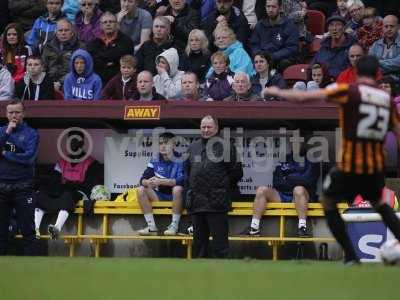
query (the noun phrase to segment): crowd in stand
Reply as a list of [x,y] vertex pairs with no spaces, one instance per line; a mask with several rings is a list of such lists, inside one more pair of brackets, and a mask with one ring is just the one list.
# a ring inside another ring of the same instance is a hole
[[[295,88],[306,89],[324,87],[332,82],[351,83],[355,81],[354,63],[360,56],[368,53],[375,55],[379,59],[381,70],[379,77],[391,77],[394,82],[394,95],[400,83],[400,40],[398,18],[389,11],[385,14],[378,2],[365,0],[312,1],[290,0],[252,0],[246,1],[224,0],[172,0],[152,1],[128,0],[112,1],[90,0],[59,0],[33,1],[9,1],[2,11],[0,59],[0,99],[43,100],[59,99],[72,100],[135,100],[186,99],[205,101],[265,101],[277,98],[267,98],[259,92],[266,86],[288,87],[294,84],[285,82],[282,73],[289,65],[309,63],[309,82],[295,83]],[[318,9],[326,15],[325,35],[313,35],[306,26],[309,17],[307,11],[311,9]],[[184,93],[182,80],[187,72],[196,83],[195,97],[190,98]],[[320,49],[314,54],[309,49],[314,40],[320,40]],[[239,80],[244,82],[240,88]]]

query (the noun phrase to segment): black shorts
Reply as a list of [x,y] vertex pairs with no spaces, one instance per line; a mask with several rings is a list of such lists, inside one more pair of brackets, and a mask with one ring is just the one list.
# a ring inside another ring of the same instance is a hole
[[383,173],[377,173],[370,175],[361,175],[353,173],[345,173],[333,167],[326,177],[323,184],[323,195],[328,198],[334,199],[337,202],[348,202],[349,204],[353,203],[354,198],[359,194],[365,199],[373,203],[380,200],[382,191],[385,184],[384,175]]

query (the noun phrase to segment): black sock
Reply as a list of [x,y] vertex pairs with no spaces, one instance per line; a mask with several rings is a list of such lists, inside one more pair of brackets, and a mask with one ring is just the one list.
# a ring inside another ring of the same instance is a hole
[[328,225],[333,235],[337,241],[342,247],[345,253],[345,261],[358,260],[353,246],[348,236],[346,229],[345,224],[338,211],[336,207],[335,209],[327,210],[325,212],[325,217],[326,215]]
[[376,208],[376,210],[381,216],[383,220],[383,221],[391,231],[395,237],[396,239],[400,241],[400,221],[395,214],[393,210],[387,203],[384,204]]

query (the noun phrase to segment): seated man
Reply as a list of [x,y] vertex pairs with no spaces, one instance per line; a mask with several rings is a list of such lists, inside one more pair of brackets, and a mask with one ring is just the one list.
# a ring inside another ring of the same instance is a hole
[[286,162],[282,162],[277,165],[273,175],[273,188],[262,186],[258,187],[253,206],[253,216],[250,226],[245,232],[246,235],[253,236],[258,236],[260,233],[260,221],[265,211],[267,202],[281,202],[285,203],[294,202],[298,216],[298,237],[308,237],[309,233],[307,229],[307,223],[306,221],[308,204],[310,200],[315,199],[315,194],[317,182],[320,173],[318,163],[312,163],[304,157],[304,163],[296,162],[292,154],[286,157]]
[[249,75],[247,73],[240,71],[239,71],[235,73],[233,80],[232,88],[233,90],[233,94],[223,99],[223,101],[251,101],[262,100],[260,95],[258,95],[252,92],[252,87]]
[[52,79],[44,71],[42,60],[39,56],[29,56],[27,59],[26,68],[26,72],[23,80],[19,81],[16,85],[15,90],[15,95],[18,99],[25,100],[54,100],[54,87]]
[[0,101],[5,100],[10,100],[13,98],[14,94],[14,79],[13,79],[11,74],[8,70],[6,66],[3,65],[3,62],[1,56],[0,58]]
[[376,41],[372,46],[369,51],[369,55],[374,55],[379,61],[380,68],[384,75],[389,75],[395,79],[396,81],[400,80],[400,42],[399,25],[398,18],[393,15],[387,15],[383,20],[383,38]]
[[203,100],[201,95],[200,86],[198,79],[196,74],[192,72],[185,72],[181,80],[182,91],[181,92],[181,100],[192,100],[194,101]]
[[164,232],[164,235],[177,235],[179,223],[182,211],[182,195],[184,179],[184,171],[183,162],[179,161],[174,151],[175,141],[175,135],[166,132],[160,135],[159,144],[159,153],[158,157],[150,161],[140,180],[139,195],[139,203],[148,227],[138,230],[138,235],[157,235],[158,231],[154,219],[151,202],[154,201],[172,201],[172,222]]
[[152,73],[146,70],[141,72],[140,72],[137,77],[137,85],[138,99],[134,99],[137,100],[142,101],[163,100],[165,99],[165,97],[157,93],[155,88],[154,85],[153,77]]
[[57,239],[69,215],[74,211],[76,203],[80,200],[85,199],[89,199],[93,187],[97,185],[103,184],[103,175],[104,173],[102,165],[91,156],[86,153],[84,149],[85,145],[85,135],[80,131],[70,131],[68,135],[70,142],[70,147],[67,147],[68,155],[57,162],[49,179],[41,187],[37,197],[36,206],[34,216],[35,224],[36,238],[40,240],[40,227],[44,213],[57,213],[57,219],[55,224],[50,224],[47,229],[52,239]]

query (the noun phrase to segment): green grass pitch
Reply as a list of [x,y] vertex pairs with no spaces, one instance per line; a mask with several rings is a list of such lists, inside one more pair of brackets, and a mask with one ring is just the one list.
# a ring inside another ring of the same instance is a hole
[[155,299],[216,300],[262,299],[309,300],[344,300],[348,299],[363,300],[374,299],[379,300],[398,299],[400,292],[399,282],[400,274],[400,267],[387,267],[377,264],[347,267],[338,262],[294,261],[236,260],[202,260],[131,258],[77,258],[43,257],[34,258],[22,257],[1,257],[0,262],[0,299],[5,300],[48,300],[106,299],[119,300],[151,300]]

